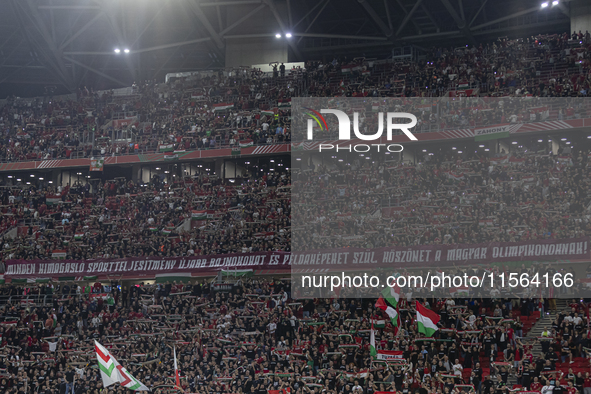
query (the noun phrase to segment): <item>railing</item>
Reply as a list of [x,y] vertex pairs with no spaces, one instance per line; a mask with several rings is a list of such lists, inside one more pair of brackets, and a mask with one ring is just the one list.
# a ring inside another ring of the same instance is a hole
[[[0,296],[0,305],[15,305],[20,304],[20,306],[27,307],[49,306],[53,305],[53,294],[28,294],[26,295],[22,294],[20,295],[14,295],[8,296],[4,295]],[[5,317],[5,320],[10,320],[15,318],[9,317]],[[31,287],[35,287],[37,285],[35,283],[31,283]]]

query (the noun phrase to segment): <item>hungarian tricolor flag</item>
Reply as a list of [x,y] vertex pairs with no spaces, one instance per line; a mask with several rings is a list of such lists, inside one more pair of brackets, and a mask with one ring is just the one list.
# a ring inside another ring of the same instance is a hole
[[400,289],[396,283],[393,287],[387,288],[382,291],[382,295],[388,302],[392,307],[396,308],[398,304],[400,297]]
[[370,353],[371,357],[375,359],[377,355],[377,350],[375,346],[375,332],[374,334],[373,324],[372,324],[370,336]]
[[159,151],[162,152],[173,152],[174,150],[174,144],[162,144],[160,145],[159,146]]
[[230,109],[234,108],[234,104],[232,103],[221,103],[219,104],[214,104],[213,106],[214,111],[221,111]]
[[244,139],[246,140],[242,140],[239,142],[239,146],[242,148],[244,148],[248,147],[253,146],[253,140],[251,139]]
[[181,388],[180,382],[180,378],[178,368],[176,356],[176,347],[173,348],[174,356],[174,364],[175,376],[175,380],[176,388]]
[[139,381],[132,376],[125,368],[118,363],[116,359],[112,356],[108,350],[101,345],[95,340],[95,348],[98,364],[102,379],[103,387],[107,387],[118,382],[125,388],[136,391],[149,391],[149,389]]
[[393,326],[398,327],[399,314],[398,313],[395,309],[387,305],[383,298],[381,296],[375,304],[376,308],[380,309],[386,313],[389,317]]
[[209,216],[213,217],[213,215],[210,215],[208,211],[206,210],[201,210],[199,211],[192,211],[192,214],[191,219],[194,220],[204,220],[208,219]]
[[47,195],[46,198],[46,203],[47,205],[51,205],[59,203],[61,200],[61,195]]
[[434,333],[438,330],[437,324],[440,320],[440,316],[436,313],[426,308],[420,304],[420,302],[416,301],[416,317],[418,328],[418,332],[422,333],[428,337],[432,337]]
[[371,322],[372,326],[374,326],[377,328],[384,328],[386,324],[386,322],[387,321],[383,320],[372,319]]
[[52,253],[52,258],[59,258],[64,259],[66,256],[67,255],[66,250],[53,250]]

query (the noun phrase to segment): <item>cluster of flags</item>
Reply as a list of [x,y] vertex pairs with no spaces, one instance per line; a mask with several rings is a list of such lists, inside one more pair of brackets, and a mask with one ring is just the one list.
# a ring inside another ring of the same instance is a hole
[[[398,308],[400,297],[400,287],[396,286],[384,289],[374,307],[382,310],[389,318],[395,330],[395,336],[401,324]],[[437,324],[441,318],[438,314],[423,306],[420,302],[416,301],[416,319],[418,331],[427,337],[432,337],[434,333],[438,330]],[[372,325],[370,335],[370,353],[373,358],[379,360],[389,360],[402,358],[402,352],[394,351],[378,351],[375,344],[374,323],[380,322],[372,320]],[[375,326],[383,326],[379,323]]]
[[[101,375],[103,387],[108,387],[116,383],[120,383],[120,385],[128,389],[136,391],[151,391],[145,385],[131,375],[127,369],[120,365],[116,359],[112,356],[108,350],[95,340],[95,349],[97,357],[98,365]],[[175,389],[181,390],[180,379],[176,356],[176,348],[174,348]]]

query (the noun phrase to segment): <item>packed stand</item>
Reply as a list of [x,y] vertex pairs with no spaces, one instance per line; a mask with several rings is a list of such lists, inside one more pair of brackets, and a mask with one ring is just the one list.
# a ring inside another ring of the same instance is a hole
[[[289,252],[290,238],[290,201],[288,197],[290,172],[278,170],[243,180],[239,186],[205,175],[164,184],[157,175],[149,184],[138,184],[121,178],[105,182],[99,181],[56,188],[4,188],[1,195],[3,215],[2,225],[6,227],[18,223],[18,235],[13,239],[3,236],[2,259],[40,259],[63,258],[81,260],[96,258],[122,258],[128,256],[184,256],[283,250]],[[208,219],[192,221],[192,211],[208,212]]]
[[[532,355],[531,349],[521,341],[541,313],[538,300],[454,300],[419,298],[420,302],[440,315],[439,329],[431,339],[418,334],[413,301],[403,293],[398,307],[402,321],[397,328],[390,323],[377,327],[380,321],[389,321],[373,300],[335,299],[291,300],[289,283],[255,277],[240,279],[230,292],[215,292],[206,280],[193,280],[187,284],[173,283],[119,287],[117,283],[72,284],[67,282],[36,285],[6,285],[2,287],[0,369],[2,373],[0,385],[4,393],[98,393],[103,392],[93,344],[95,339],[108,349],[135,377],[157,394],[164,393],[174,387],[173,348],[176,348],[182,390],[186,393],[307,393],[354,393],[373,394],[381,391],[411,393],[506,392],[509,372],[520,371],[522,365],[543,365],[546,354]],[[377,351],[400,352],[397,361],[387,363],[371,357],[369,347],[373,324]],[[105,393],[124,393],[126,388],[110,386]],[[46,299],[46,305],[33,303],[38,299]],[[536,378],[545,369],[533,370]]]
[[292,199],[296,205],[297,231],[294,235],[299,250],[329,249],[351,246],[367,248],[397,246],[463,244],[578,238],[591,236],[591,222],[587,212],[591,199],[588,192],[589,176],[589,156],[591,152],[562,147],[555,155],[547,151],[547,141],[527,146],[516,146],[511,153],[488,154],[483,148],[464,152],[454,148],[435,149],[435,153],[424,151],[415,164],[379,161],[368,154],[340,154],[339,158],[314,167],[313,172],[304,165],[299,169],[292,169],[293,180]]
[[[438,48],[430,50],[423,61],[375,61],[363,58],[353,59],[339,58],[329,63],[307,62],[305,69],[266,73],[251,69],[204,73],[198,78],[191,78],[160,84],[150,81],[136,85],[122,93],[111,91],[95,92],[84,87],[75,96],[26,99],[11,97],[0,111],[0,127],[3,131],[0,147],[0,161],[21,161],[104,156],[161,151],[162,145],[177,150],[210,149],[229,146],[286,143],[291,142],[290,107],[292,97],[412,97],[416,98],[470,96],[505,97],[586,97],[591,83],[591,58],[589,33],[576,33],[511,40],[502,39],[491,44],[455,49]],[[453,118],[455,114],[438,114],[439,118],[424,113],[416,133],[470,125],[470,116]],[[508,105],[502,114],[495,114],[495,121],[538,121],[535,113],[516,113]],[[587,110],[576,114],[574,108],[566,106],[554,110],[549,119],[567,119],[588,114]]]

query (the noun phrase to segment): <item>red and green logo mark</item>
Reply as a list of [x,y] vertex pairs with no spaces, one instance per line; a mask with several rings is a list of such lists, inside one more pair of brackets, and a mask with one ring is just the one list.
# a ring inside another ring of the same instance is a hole
[[310,108],[305,107],[303,108],[307,110],[312,112],[307,112],[304,114],[308,115],[314,119],[317,123],[321,130],[322,131],[327,131],[328,127],[324,117],[318,112]]

